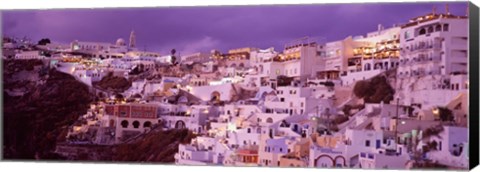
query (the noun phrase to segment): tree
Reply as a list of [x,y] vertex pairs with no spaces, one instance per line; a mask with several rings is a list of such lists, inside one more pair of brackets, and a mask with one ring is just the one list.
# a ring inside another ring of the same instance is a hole
[[176,65],[177,64],[176,55],[175,57],[176,49],[172,49],[171,52],[171,61],[172,65]]
[[278,77],[277,75],[277,85],[280,86],[286,86],[290,85],[293,80],[293,78],[292,77],[288,77],[283,75],[279,75]]
[[50,39],[48,38],[44,38],[38,41],[38,45],[46,45],[51,43]]
[[371,89],[370,82],[368,81],[362,80],[364,81],[357,81],[355,85],[353,91],[356,96],[360,98],[364,98],[365,96],[370,95],[372,90]]
[[353,91],[356,96],[360,98],[363,98],[366,103],[379,103],[383,101],[383,102],[388,103],[394,98],[395,91],[390,85],[387,80],[385,76],[377,76],[369,80],[358,81],[355,85]]
[[439,111],[439,114],[440,120],[445,122],[448,121],[454,121],[454,117],[453,112],[449,109],[445,107],[437,107]]

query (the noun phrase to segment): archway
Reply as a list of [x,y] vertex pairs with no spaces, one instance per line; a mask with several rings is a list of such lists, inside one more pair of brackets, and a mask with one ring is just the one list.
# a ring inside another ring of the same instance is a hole
[[335,157],[334,162],[335,160],[335,167],[346,167],[346,159],[342,156],[339,156]]
[[211,93],[211,101],[220,101],[220,93],[217,91],[215,91]]
[[315,159],[315,167],[320,167],[329,168],[334,166],[334,159],[328,155],[323,155],[319,156],[319,157]]
[[186,127],[185,122],[184,122],[180,120],[175,123],[175,128],[178,129],[184,129]]

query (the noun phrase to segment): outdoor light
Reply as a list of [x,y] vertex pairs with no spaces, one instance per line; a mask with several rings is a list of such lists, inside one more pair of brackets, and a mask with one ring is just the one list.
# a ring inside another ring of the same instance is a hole
[[227,130],[230,131],[236,131],[237,129],[236,125],[233,123],[228,123],[227,126]]
[[438,108],[434,108],[433,110],[432,108],[432,113],[436,115],[440,115],[438,114],[440,113]]

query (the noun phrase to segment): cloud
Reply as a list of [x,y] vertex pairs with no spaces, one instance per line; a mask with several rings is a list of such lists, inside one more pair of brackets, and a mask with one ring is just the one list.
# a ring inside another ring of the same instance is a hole
[[199,52],[203,52],[210,51],[210,50],[218,48],[220,44],[220,41],[213,38],[209,36],[206,36],[202,38],[202,39],[190,42],[185,45],[180,51],[180,53],[185,54],[189,54]]

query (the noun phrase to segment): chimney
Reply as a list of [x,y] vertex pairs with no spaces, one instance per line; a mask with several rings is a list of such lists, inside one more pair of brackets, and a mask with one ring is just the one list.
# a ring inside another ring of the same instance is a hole
[[434,5],[432,12],[433,15],[436,15],[436,7]]
[[378,31],[380,32],[382,29],[382,25],[380,24],[378,24]]

